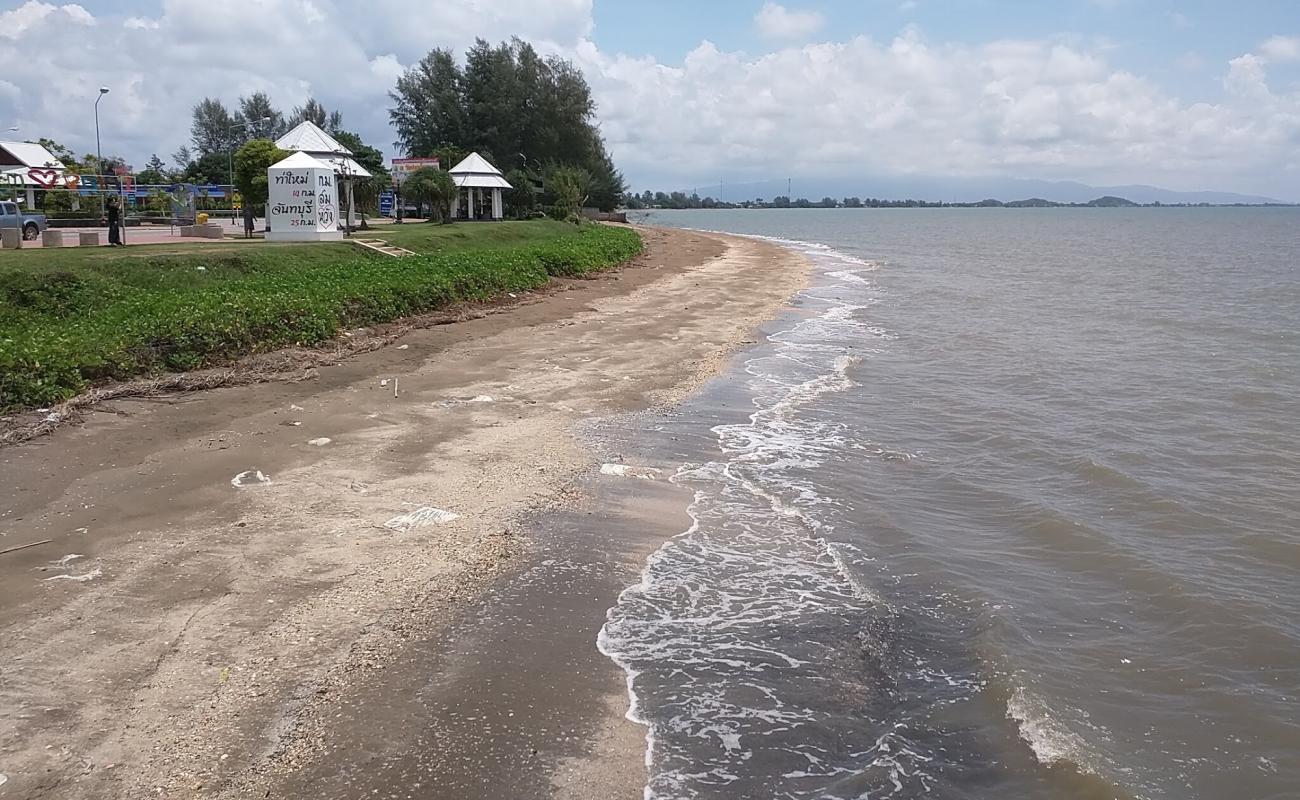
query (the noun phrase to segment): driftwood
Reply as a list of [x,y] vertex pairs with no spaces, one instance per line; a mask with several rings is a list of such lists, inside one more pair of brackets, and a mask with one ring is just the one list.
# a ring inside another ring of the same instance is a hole
[[50,539],[46,539],[21,545],[14,546],[0,550],[0,555],[18,551],[37,546],[50,543],[54,540]]

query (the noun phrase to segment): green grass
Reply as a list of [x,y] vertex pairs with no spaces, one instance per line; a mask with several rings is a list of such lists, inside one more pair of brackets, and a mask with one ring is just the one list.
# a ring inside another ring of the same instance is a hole
[[580,275],[621,263],[641,250],[641,241],[633,231],[611,227],[540,222],[438,226],[416,223],[372,233],[419,254],[399,259],[372,254],[347,244],[236,243],[189,248],[148,244],[117,251],[102,248],[9,252],[0,257],[0,410],[37,406],[65,399],[93,384],[165,371],[179,371],[220,364],[249,353],[328,340],[345,328],[372,324],[506,292],[534,289],[557,275]]
[[469,246],[478,247],[498,246],[540,241],[573,233],[575,226],[569,223],[546,219],[522,222],[478,223],[461,223],[449,225],[430,224],[425,222],[380,225],[359,234],[362,238],[381,239],[396,246],[420,253],[444,252]]

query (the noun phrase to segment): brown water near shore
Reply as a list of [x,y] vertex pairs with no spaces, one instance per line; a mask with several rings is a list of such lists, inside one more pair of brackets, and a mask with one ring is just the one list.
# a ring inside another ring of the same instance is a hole
[[[807,264],[779,247],[722,236],[646,229],[647,254],[614,274],[576,282],[480,319],[410,333],[395,345],[323,370],[314,382],[239,387],[153,402],[120,402],[79,426],[0,453],[0,481],[9,489],[0,508],[0,549],[50,539],[49,543],[0,556],[0,726],[0,798],[309,797],[636,796],[642,783],[639,728],[620,721],[623,679],[592,644],[605,609],[636,570],[656,534],[617,536],[611,514],[656,521],[666,535],[680,530],[681,504],[662,487],[632,484],[618,509],[583,507],[583,484],[600,460],[570,432],[586,419],[671,403],[709,377],[803,282]],[[442,523],[437,509],[459,515]]]

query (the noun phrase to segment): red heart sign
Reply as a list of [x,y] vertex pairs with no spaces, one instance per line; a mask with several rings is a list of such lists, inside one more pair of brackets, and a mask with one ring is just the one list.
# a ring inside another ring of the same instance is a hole
[[28,176],[36,183],[42,187],[48,189],[54,188],[60,177],[59,171],[49,168],[33,168],[28,171]]

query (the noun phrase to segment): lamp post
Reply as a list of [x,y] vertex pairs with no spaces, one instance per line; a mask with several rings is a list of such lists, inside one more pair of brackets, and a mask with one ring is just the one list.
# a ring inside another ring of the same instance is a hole
[[[234,179],[233,166],[233,155],[235,146],[232,135],[230,146],[228,153],[230,184],[230,194],[232,217],[232,224],[234,220],[233,207]],[[236,129],[252,126],[272,121],[270,116],[254,120],[249,120],[231,125],[228,130],[229,135],[233,133]]]
[[111,90],[107,87],[101,87],[94,105],[95,128],[96,134],[96,173],[96,188],[99,195],[101,210],[101,218],[105,217],[105,202],[103,182],[102,155],[100,140],[98,109],[99,101]]

